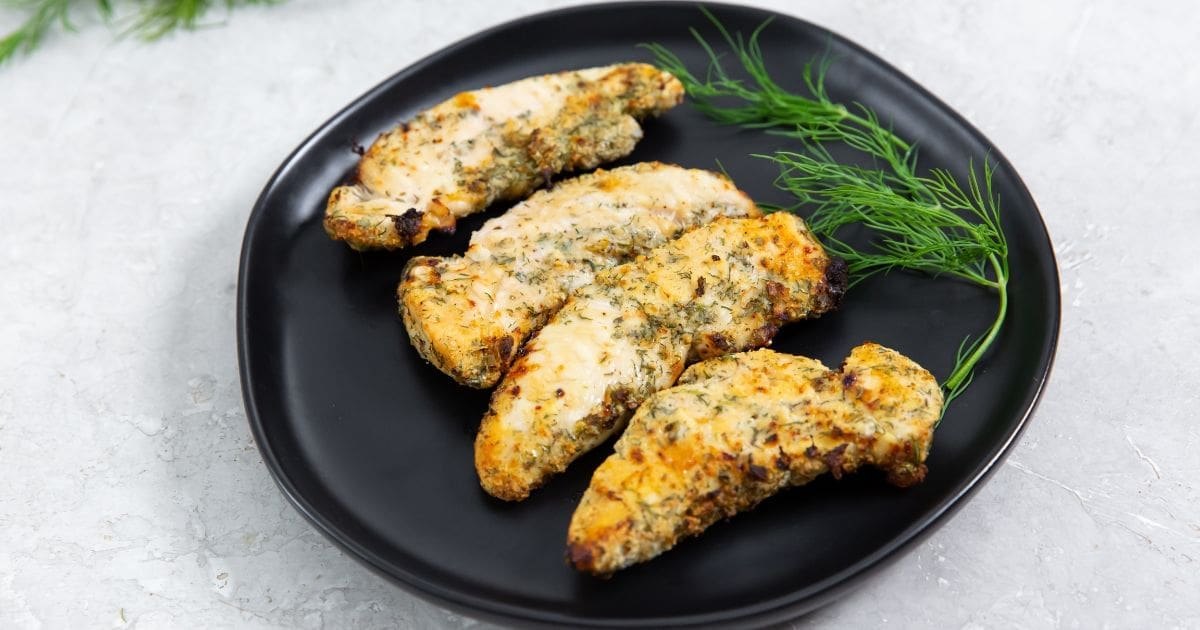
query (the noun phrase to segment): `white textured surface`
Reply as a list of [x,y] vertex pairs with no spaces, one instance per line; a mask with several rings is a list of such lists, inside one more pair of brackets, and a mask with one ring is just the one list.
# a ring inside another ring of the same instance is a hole
[[[359,93],[421,56],[491,24],[548,7],[551,2],[415,2],[294,0],[276,8],[239,10],[224,24],[150,45],[112,41],[102,27],[48,40],[40,54],[0,68],[0,525],[0,627],[441,627],[473,624],[396,590],[330,546],[282,499],[260,461],[241,409],[234,343],[234,286],[238,249],[249,206],[276,164],[313,128]],[[1200,471],[1197,415],[1200,278],[1196,270],[1200,77],[1200,7],[1192,3],[1026,2],[1003,3],[765,2],[834,29],[885,57],[962,112],[1008,155],[1038,199],[1059,252],[1065,308],[1056,370],[1036,418],[1005,466],[950,523],[853,594],[797,622],[798,627],[1200,627]]]

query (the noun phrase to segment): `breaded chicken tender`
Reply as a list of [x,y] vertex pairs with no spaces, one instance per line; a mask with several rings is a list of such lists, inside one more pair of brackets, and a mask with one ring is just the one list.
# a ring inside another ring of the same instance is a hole
[[458,218],[480,211],[498,200],[523,198],[558,172],[591,168],[629,154],[643,135],[638,119],[660,114],[683,100],[683,87],[676,78],[647,64],[629,63],[533,77],[496,87],[463,92],[381,135],[362,156],[353,184],[334,188],[328,200],[323,227],[333,239],[346,241],[353,249],[396,249],[423,242],[431,230],[453,232]]
[[498,499],[520,500],[583,453],[600,444],[623,425],[634,409],[652,394],[673,384],[688,362],[765,346],[784,323],[820,315],[838,306],[847,280],[843,261],[829,258],[800,218],[783,212],[761,218],[720,219],[687,233],[636,260],[597,274],[594,283],[579,289],[526,346],[495,392],[476,439],[475,460],[482,487]]
[[461,256],[415,257],[409,261],[398,288],[399,308],[411,340],[422,356],[461,384],[483,389],[495,385],[528,338],[564,303],[571,292],[590,283],[598,271],[621,264],[717,217],[753,217],[761,215],[754,203],[725,177],[706,171],[650,162],[589,174],[560,182],[550,189],[541,191],[486,224],[472,236],[470,248]]
[[936,378],[911,360],[890,349],[869,342],[854,349],[840,370],[829,370],[816,360],[764,350],[725,356],[690,366],[676,386],[653,395],[640,407],[607,460],[596,471],[569,524],[567,558],[577,569],[602,576],[661,554],[683,538],[699,534],[716,521],[750,509],[785,487],[802,485],[827,472],[837,477],[868,465],[883,469],[892,483],[906,487],[922,480],[935,426],[944,401]]

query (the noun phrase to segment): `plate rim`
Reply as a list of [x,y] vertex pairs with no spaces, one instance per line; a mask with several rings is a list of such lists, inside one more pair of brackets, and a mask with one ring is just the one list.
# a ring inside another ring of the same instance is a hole
[[244,410],[256,445],[270,476],[291,505],[319,532],[344,553],[394,585],[445,608],[488,620],[552,626],[568,623],[581,627],[615,627],[654,626],[685,627],[737,623],[758,625],[790,619],[833,601],[860,584],[862,579],[891,564],[946,523],[994,473],[1023,434],[1040,403],[1056,359],[1062,319],[1061,277],[1053,243],[1040,208],[1018,171],[993,143],[961,114],[902,71],[869,50],[837,32],[794,15],[763,7],[704,1],[703,6],[720,11],[748,11],[821,31],[832,40],[888,70],[922,97],[940,108],[955,124],[994,149],[988,155],[1008,174],[1031,207],[1049,246],[1047,259],[1055,290],[1046,292],[1047,304],[1053,320],[1033,389],[1020,406],[1025,409],[1007,438],[995,444],[986,460],[927,516],[915,522],[870,555],[801,590],[745,606],[707,613],[651,618],[586,618],[497,600],[442,586],[382,559],[348,535],[310,502],[294,484],[271,443],[252,384],[247,326],[247,285],[255,233],[261,228],[267,200],[277,191],[281,180],[314,146],[314,141],[369,100],[422,69],[463,48],[492,35],[544,19],[607,10],[665,8],[677,9],[701,6],[664,0],[625,0],[614,2],[595,2],[528,14],[490,26],[442,47],[400,69],[356,97],[307,135],[283,160],[260,191],[247,220],[240,252],[237,279],[236,322],[237,354]]

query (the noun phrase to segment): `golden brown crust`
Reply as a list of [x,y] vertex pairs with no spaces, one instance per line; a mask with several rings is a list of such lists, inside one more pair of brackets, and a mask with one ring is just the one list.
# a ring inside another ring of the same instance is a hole
[[484,490],[501,499],[520,500],[579,456],[613,434],[647,396],[674,383],[687,361],[749,349],[768,343],[782,323],[820,315],[834,306],[842,288],[829,283],[831,262],[801,219],[783,212],[757,219],[720,219],[694,230],[632,262],[597,274],[594,283],[576,292],[530,342],[496,389],[476,440],[476,467]]
[[905,356],[869,342],[854,349],[840,370],[829,370],[815,360],[763,350],[717,358],[691,366],[674,387],[654,394],[640,407],[609,458],[598,469],[573,516],[568,531],[567,560],[579,570],[604,575],[660,554],[685,537],[697,535],[714,522],[751,508],[784,487],[804,484],[827,471],[836,478],[868,464],[883,469],[891,482],[904,487],[920,481],[942,403],[941,391],[933,376]]
[[526,340],[564,303],[571,290],[591,283],[597,271],[618,265],[663,244],[682,232],[721,217],[760,216],[759,211],[750,198],[719,174],[654,162],[646,162],[610,170],[601,170],[557,183],[553,188],[539,192],[487,223],[473,235],[470,248],[461,256],[411,258],[397,289],[401,313],[412,342],[426,359],[461,384],[484,389],[496,384]]
[[331,191],[323,224],[328,234],[356,249],[401,248],[423,242],[432,230],[453,232],[458,218],[480,211],[495,201],[523,197],[561,171],[591,168],[630,153],[642,135],[637,119],[657,115],[681,102],[684,88],[673,76],[646,64],[632,63],[534,77],[494,88],[461,93],[381,135],[369,148],[358,165],[355,182]]

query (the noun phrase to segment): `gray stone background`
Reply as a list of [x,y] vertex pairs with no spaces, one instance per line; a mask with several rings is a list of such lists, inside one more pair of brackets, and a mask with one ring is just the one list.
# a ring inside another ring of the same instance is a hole
[[[398,591],[335,549],[301,519],[276,490],[250,438],[241,404],[234,343],[235,274],[242,231],[252,202],[273,169],[304,136],[357,95],[408,63],[484,27],[553,6],[548,1],[427,2],[293,0],[275,8],[239,10],[216,26],[146,45],[85,24],[78,36],[52,36],[38,54],[0,69],[0,628],[164,628],[469,627],[477,624]],[[834,29],[889,60],[968,117],[1010,157],[1043,209],[1061,265],[1064,312],[1057,366],[1036,418],[1001,470],[948,525],[848,597],[795,623],[796,627],[1200,627],[1200,507],[1197,416],[1200,277],[1197,273],[1200,5],[1187,2],[761,2]],[[13,25],[12,14],[0,13],[0,28]]]

